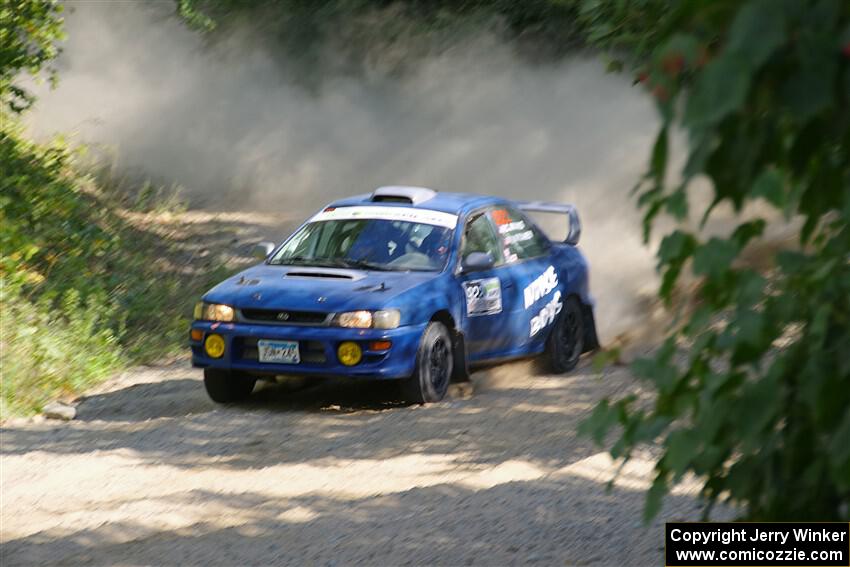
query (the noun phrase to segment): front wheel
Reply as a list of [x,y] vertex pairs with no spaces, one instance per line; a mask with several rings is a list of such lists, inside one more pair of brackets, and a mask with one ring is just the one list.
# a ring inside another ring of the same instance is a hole
[[564,303],[563,308],[548,339],[546,347],[546,354],[551,371],[555,373],[565,373],[575,368],[584,349],[584,322],[581,305],[575,296],[570,296]]
[[210,398],[217,403],[228,403],[240,401],[246,399],[252,392],[257,379],[240,373],[225,370],[208,368],[204,370],[204,382],[205,388]]
[[443,399],[447,391],[452,373],[454,356],[451,337],[445,326],[438,322],[431,322],[426,328],[421,339],[416,358],[416,365],[412,375],[403,382],[404,397],[411,402],[418,403],[438,402]]

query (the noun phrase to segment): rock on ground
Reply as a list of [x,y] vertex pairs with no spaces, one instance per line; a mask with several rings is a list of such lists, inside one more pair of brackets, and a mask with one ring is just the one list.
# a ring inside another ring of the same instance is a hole
[[76,415],[76,409],[74,406],[60,402],[51,402],[44,406],[42,413],[47,419],[55,419],[68,421],[74,419]]

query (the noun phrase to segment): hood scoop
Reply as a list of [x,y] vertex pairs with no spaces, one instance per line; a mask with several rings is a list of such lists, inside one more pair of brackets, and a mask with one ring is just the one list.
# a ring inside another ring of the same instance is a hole
[[362,275],[350,270],[340,269],[312,268],[306,267],[291,270],[284,274],[283,278],[314,278],[344,280],[357,280],[362,278]]
[[297,277],[320,278],[352,279],[353,278],[349,275],[334,273],[301,272],[298,272],[290,272],[285,275],[285,277]]

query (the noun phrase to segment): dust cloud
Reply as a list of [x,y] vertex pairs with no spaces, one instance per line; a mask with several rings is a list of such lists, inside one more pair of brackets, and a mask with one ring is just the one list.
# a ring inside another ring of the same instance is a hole
[[578,206],[584,226],[581,246],[591,262],[591,285],[598,302],[597,315],[603,341],[639,324],[645,315],[641,302],[657,288],[651,252],[642,245],[639,217],[629,191],[643,169],[658,121],[652,103],[623,76],[605,74],[602,62],[583,56],[560,62],[534,65],[519,60],[509,47],[487,33],[421,61],[403,76],[327,74],[316,88],[309,89],[281,63],[282,54],[271,52],[244,35],[212,47],[175,18],[173,1],[143,3],[67,2],[67,43],[58,64],[60,85],[53,91],[44,90],[28,120],[33,134],[42,137],[57,132],[69,133],[75,141],[93,144],[111,157],[117,169],[168,184],[178,184],[193,206],[223,210],[303,210],[304,216],[330,199],[365,192],[386,184],[414,184],[443,190],[570,202]]

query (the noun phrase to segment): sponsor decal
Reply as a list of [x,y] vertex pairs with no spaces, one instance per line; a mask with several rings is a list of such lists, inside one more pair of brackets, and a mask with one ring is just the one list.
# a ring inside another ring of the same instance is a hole
[[561,291],[556,291],[553,295],[552,299],[544,306],[536,316],[532,317],[530,324],[530,337],[532,337],[552,323],[560,312],[562,308],[561,297]]
[[532,239],[534,235],[531,230],[527,230],[516,234],[512,234],[503,236],[503,240],[505,245],[509,245],[514,244],[518,242],[523,242]]
[[371,206],[347,206],[343,207],[328,208],[315,215],[310,222],[333,220],[369,219],[411,222],[439,226],[451,229],[455,228],[457,221],[457,215],[434,210],[405,207]]
[[466,299],[467,316],[489,315],[501,312],[502,306],[501,285],[498,277],[477,280],[471,280],[463,283]]
[[510,232],[515,232],[526,229],[526,225],[524,221],[520,220],[518,221],[512,222],[498,226],[498,233],[503,234]]
[[547,269],[524,289],[524,303],[525,309],[529,308],[540,299],[548,294],[558,286],[558,277],[553,266],[550,265]]
[[502,209],[497,209],[492,211],[491,215],[496,225],[501,227],[502,226],[511,223],[511,219],[509,214],[506,210]]

